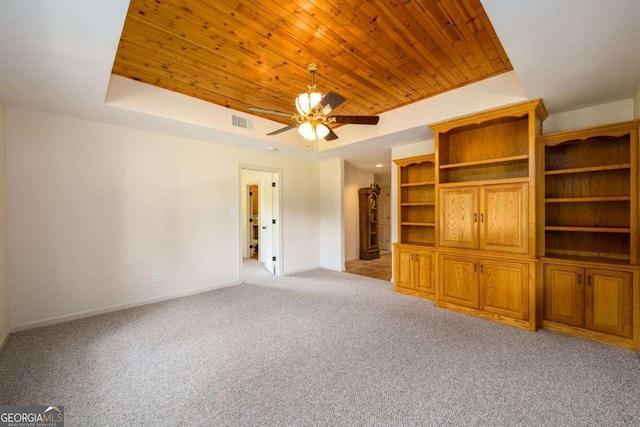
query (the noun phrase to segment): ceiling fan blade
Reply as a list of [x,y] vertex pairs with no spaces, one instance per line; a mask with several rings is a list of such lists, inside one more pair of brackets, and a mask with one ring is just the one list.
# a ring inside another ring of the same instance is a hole
[[262,108],[250,106],[247,110],[259,113],[276,115],[288,117],[291,117],[292,115],[291,113],[287,113],[275,110],[264,109]]
[[335,119],[335,123],[342,124],[357,124],[372,125],[376,125],[379,120],[379,116],[330,116]]
[[267,134],[268,136],[275,135],[279,134],[292,129],[296,128],[296,125],[294,124],[292,125],[290,125]]
[[329,134],[324,138],[327,141],[331,141],[337,139],[338,139],[337,133],[336,135],[333,131],[334,130],[330,130]]
[[[326,107],[329,106],[331,110],[335,109],[345,101],[343,97],[333,92],[328,92],[324,96],[319,103],[323,108],[323,112]],[[325,113],[326,116],[330,111],[330,110]]]

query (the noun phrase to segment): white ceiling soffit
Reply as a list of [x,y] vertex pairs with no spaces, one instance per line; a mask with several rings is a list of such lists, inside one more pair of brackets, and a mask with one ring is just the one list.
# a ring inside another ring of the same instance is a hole
[[527,93],[530,98],[542,98],[550,114],[631,98],[635,95],[640,79],[640,0],[481,0],[511,62]]
[[[433,138],[428,124],[454,117],[513,103],[527,99],[515,72],[508,72],[398,109],[383,113],[377,126],[355,125],[342,126],[336,129],[339,139],[329,142],[322,140],[313,144],[312,150],[306,149],[307,144],[294,129],[268,138],[267,133],[283,127],[283,124],[258,117],[252,117],[254,124],[252,132],[231,127],[230,117],[232,110],[154,86],[117,76],[112,77],[106,101],[107,105],[150,116],[163,118],[176,123],[193,125],[199,128],[229,133],[228,137],[220,139],[220,143],[243,147],[241,136],[263,140],[265,145],[272,145],[283,151],[294,148],[298,155],[317,160],[323,160],[340,157],[358,163],[353,156],[364,151],[362,147],[355,148],[350,146],[363,144],[370,150],[377,150],[388,155],[390,147]],[[248,116],[244,112],[237,115]]]

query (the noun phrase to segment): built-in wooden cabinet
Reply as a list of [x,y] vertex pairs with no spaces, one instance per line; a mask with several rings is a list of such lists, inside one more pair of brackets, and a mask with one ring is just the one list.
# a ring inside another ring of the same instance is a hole
[[536,100],[434,124],[435,155],[396,160],[398,167],[398,243],[394,245],[394,289],[400,292],[432,298],[437,306],[531,330],[539,327],[640,351],[640,233],[639,120],[574,131],[540,135],[546,112],[541,101]]
[[639,120],[615,125],[609,125],[577,131],[550,134],[539,138],[540,147],[544,152],[544,171],[539,180],[544,183],[544,233],[540,233],[544,256],[581,259],[592,258],[638,264],[638,134]]
[[[493,260],[481,260],[480,267],[480,308],[484,311],[499,316],[526,321],[529,317],[529,267],[527,263],[508,262]],[[528,323],[522,325],[528,328]]]
[[582,337],[638,350],[638,330],[640,326],[637,270],[639,266],[638,233],[638,134],[640,120],[623,123],[545,135],[538,139],[542,168],[538,178],[540,187],[544,189],[544,209],[540,211],[538,239],[543,265],[542,275],[544,327]]
[[437,124],[432,127],[436,133],[437,143],[438,183],[444,186],[497,181],[527,182],[530,176],[531,144],[530,137],[535,134],[531,126],[537,126],[530,121],[536,119],[529,116],[537,109],[540,119],[547,117],[539,100],[527,103],[481,113]]
[[432,250],[428,250],[420,247],[413,247],[406,245],[394,245],[394,264],[395,268],[394,285],[394,291],[431,299],[435,296],[434,275],[434,254]]
[[363,188],[359,189],[359,225],[360,247],[360,259],[367,260],[376,259],[380,257],[379,246],[378,221],[378,199],[379,191],[377,186],[373,185],[369,188]]
[[435,243],[436,230],[435,209],[435,167],[433,155],[427,155],[393,161],[397,164],[398,172],[398,229],[399,239],[398,243],[433,247]]
[[537,308],[535,259],[536,255],[536,137],[547,114],[541,101],[535,100],[440,123],[432,126],[436,137],[436,178],[438,223],[437,262],[438,291],[436,299],[437,305],[535,331],[540,321]]
[[494,320],[501,321],[528,329],[529,309],[529,265],[524,262],[507,262],[499,260],[484,259],[446,254],[439,256],[440,268],[441,289],[439,293],[439,302],[441,306],[457,308],[461,307],[475,309],[469,313]]
[[528,188],[526,183],[515,183],[511,184],[496,184],[483,186],[440,188],[439,195],[441,207],[439,211],[439,246],[444,246],[456,248],[479,249],[486,251],[492,251],[516,253],[527,253],[529,249],[528,235]]
[[622,269],[611,266],[599,266],[588,263],[582,264],[545,262],[543,266],[544,324],[545,328],[601,342],[638,350],[637,321],[637,304],[638,293],[636,285],[638,272],[627,268]]
[[563,265],[545,264],[543,274],[544,288],[543,286],[544,298],[543,309],[544,319],[568,325],[579,327],[584,327],[584,268],[571,265]]
[[476,309],[479,308],[478,273],[478,259],[452,255],[441,255],[439,258],[439,270],[441,282],[441,289],[439,292],[439,302],[452,304]]
[[398,243],[394,244],[394,290],[398,292],[431,299],[435,298],[434,275],[434,249],[436,240],[435,171],[434,155],[426,155],[396,160],[398,183],[398,207],[397,211],[398,225]]
[[440,207],[439,212],[439,237],[438,242],[440,247],[445,247],[478,249],[478,187],[457,187],[450,188],[440,189],[439,194]]
[[545,264],[545,288],[545,319],[629,338],[631,337],[631,327],[632,273],[611,270],[549,264]]

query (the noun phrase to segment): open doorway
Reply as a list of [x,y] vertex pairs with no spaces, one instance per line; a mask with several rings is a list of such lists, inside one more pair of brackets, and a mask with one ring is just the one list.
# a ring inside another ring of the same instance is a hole
[[248,257],[257,260],[259,259],[259,239],[260,235],[259,206],[259,184],[250,184],[246,186],[247,201],[247,205],[249,221],[248,227],[250,228],[247,234],[248,236],[249,253]]
[[280,171],[251,166],[241,166],[240,170],[241,180],[241,189],[240,194],[241,206],[240,210],[242,214],[241,223],[241,276],[244,282],[249,271],[253,276],[257,267],[271,275],[280,275],[282,270],[281,247],[280,238],[281,234],[280,183]]

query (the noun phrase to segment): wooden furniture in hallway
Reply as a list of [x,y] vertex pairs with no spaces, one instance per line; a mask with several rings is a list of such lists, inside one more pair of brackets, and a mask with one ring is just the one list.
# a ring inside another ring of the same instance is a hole
[[380,257],[378,227],[378,201],[379,189],[374,183],[370,188],[363,188],[359,189],[359,219],[360,259],[367,260],[375,259]]

